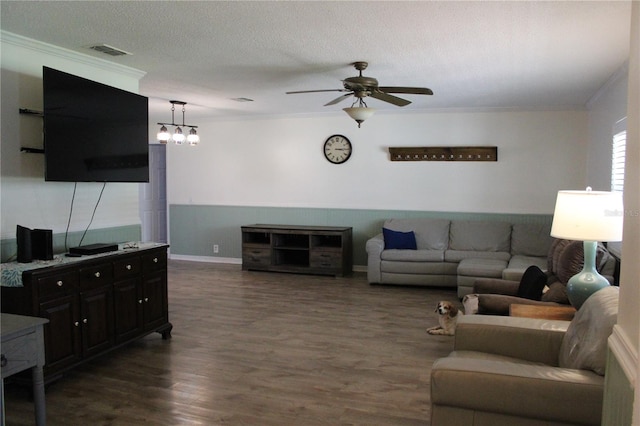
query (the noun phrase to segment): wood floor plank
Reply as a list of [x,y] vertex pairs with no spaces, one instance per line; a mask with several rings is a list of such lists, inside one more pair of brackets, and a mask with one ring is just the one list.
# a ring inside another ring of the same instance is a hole
[[[169,261],[169,317],[174,326],[171,340],[162,340],[159,334],[150,335],[77,368],[46,389],[48,425],[306,425],[429,425],[429,375],[432,362],[452,351],[452,337],[427,335],[425,328],[438,324],[434,306],[441,300],[457,301],[455,289],[369,285],[363,272],[339,278],[244,271],[239,266],[180,261]],[[28,391],[9,382],[5,389],[7,425],[33,425],[33,406]]]

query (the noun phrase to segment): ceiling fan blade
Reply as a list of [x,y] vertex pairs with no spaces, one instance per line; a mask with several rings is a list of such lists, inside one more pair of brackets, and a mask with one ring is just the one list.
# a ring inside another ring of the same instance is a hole
[[433,95],[433,91],[429,88],[407,87],[399,87],[383,86],[378,88],[381,91],[387,93],[395,93],[414,94],[429,95]]
[[410,101],[379,91],[372,91],[369,96],[398,106],[405,106],[411,103]]
[[344,100],[353,95],[353,92],[349,92],[349,93],[342,95],[337,98],[336,98],[324,105],[324,106],[328,106],[336,104]]
[[342,92],[347,91],[344,89],[325,89],[321,90],[314,90],[294,91],[289,91],[285,93],[287,94],[295,94],[306,93],[325,92]]

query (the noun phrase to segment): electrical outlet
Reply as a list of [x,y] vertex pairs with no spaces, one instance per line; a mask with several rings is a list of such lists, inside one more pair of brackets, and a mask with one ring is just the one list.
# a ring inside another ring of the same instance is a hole
[[215,244],[213,247],[213,251],[215,255],[216,254],[219,252],[219,245]]

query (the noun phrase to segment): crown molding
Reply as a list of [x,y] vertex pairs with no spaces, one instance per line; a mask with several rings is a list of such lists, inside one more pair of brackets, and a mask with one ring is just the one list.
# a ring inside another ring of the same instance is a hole
[[0,30],[0,43],[11,45],[36,52],[59,57],[70,61],[104,69],[110,72],[116,73],[139,80],[147,73],[138,69],[122,65],[68,49],[42,42],[5,31]]

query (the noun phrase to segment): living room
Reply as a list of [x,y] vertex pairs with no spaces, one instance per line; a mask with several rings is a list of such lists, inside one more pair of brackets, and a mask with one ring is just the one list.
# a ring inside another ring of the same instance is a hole
[[[627,111],[627,91],[638,87],[634,66],[634,48],[628,66],[624,60],[579,107],[559,105],[546,108],[479,108],[472,104],[450,109],[393,111],[381,110],[359,127],[338,108],[322,113],[254,117],[200,116],[197,106],[187,105],[187,121],[197,122],[202,141],[196,148],[167,145],[167,191],[169,210],[169,238],[171,259],[238,264],[241,257],[240,226],[252,223],[275,223],[353,226],[355,270],[365,270],[364,241],[379,231],[382,220],[391,217],[429,215],[468,218],[516,218],[530,222],[551,216],[556,194],[559,189],[580,189],[587,185],[602,191],[609,188],[611,130],[616,121],[627,116],[629,133],[638,126]],[[38,108],[42,101],[38,74],[46,64],[136,92],[143,74],[115,66],[109,70],[96,58],[82,62],[82,56],[64,57],[51,46],[41,47],[34,41],[2,33],[3,124],[2,131],[2,260],[9,259],[15,239],[15,224],[52,229],[58,235],[63,234],[68,220],[70,186],[42,182],[42,158],[18,152],[21,145],[39,145],[41,128],[33,118],[18,115],[18,108]],[[88,235],[95,241],[108,237],[120,242],[141,235],[137,185],[109,184]],[[498,147],[498,162],[391,162],[388,153],[389,146],[431,146],[490,145]],[[326,161],[322,154],[322,144],[332,134],[347,135],[355,150],[348,162],[337,166]],[[82,213],[71,231],[79,235],[88,221],[100,188],[97,184],[80,186],[77,201]],[[635,356],[633,363],[637,374],[637,317],[635,304],[622,307],[621,321]],[[153,123],[168,121],[170,105],[166,100],[150,113],[149,139],[154,141],[158,127]],[[637,244],[637,225],[627,226],[625,244]],[[410,72],[406,80],[388,84],[430,84],[428,77],[413,78]],[[636,265],[623,266],[623,278],[634,276]],[[316,87],[284,86],[277,91],[312,89]],[[345,77],[353,73],[347,64],[336,72]],[[627,209],[637,207],[638,200],[628,196]],[[376,63],[372,60],[368,72],[376,76]],[[330,100],[313,94],[318,105]],[[626,300],[638,300],[632,289]],[[627,147],[633,149],[637,141],[629,140]],[[410,69],[411,54],[405,59]]]

